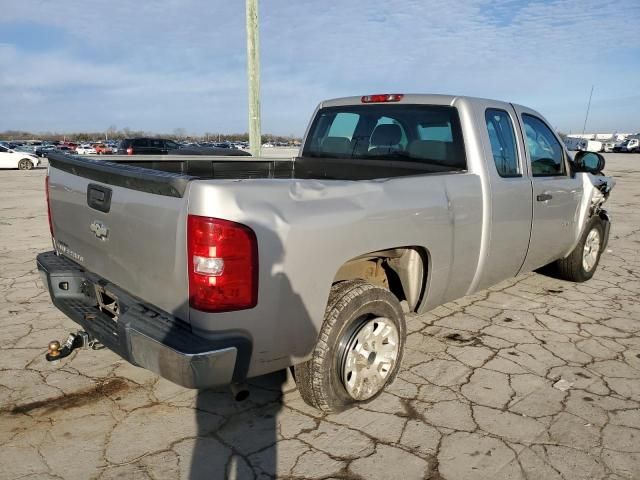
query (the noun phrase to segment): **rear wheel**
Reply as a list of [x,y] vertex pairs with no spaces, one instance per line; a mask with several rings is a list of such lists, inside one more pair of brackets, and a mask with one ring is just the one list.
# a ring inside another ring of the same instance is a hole
[[604,240],[604,229],[601,221],[599,217],[591,217],[579,242],[569,256],[557,261],[556,265],[559,276],[564,279],[575,282],[583,282],[589,280],[594,274],[598,265]]
[[295,366],[295,374],[301,396],[309,404],[324,411],[340,411],[356,403],[370,401],[380,394],[386,385],[390,384],[397,374],[402,357],[406,331],[403,311],[397,298],[387,290],[359,280],[337,283],[332,288],[324,320],[316,347],[310,360]]
[[31,160],[27,159],[21,159],[18,164],[18,169],[21,170],[31,170],[34,166],[34,165]]

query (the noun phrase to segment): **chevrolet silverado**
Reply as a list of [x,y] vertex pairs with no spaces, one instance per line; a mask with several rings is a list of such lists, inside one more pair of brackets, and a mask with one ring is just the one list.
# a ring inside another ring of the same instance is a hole
[[547,121],[537,111],[507,102],[443,95],[381,94],[324,101],[316,108],[298,156],[290,159],[161,155],[111,156],[108,161],[51,153],[46,188],[53,250],[38,255],[37,264],[55,306],[83,328],[63,345],[53,341],[46,358],[58,361],[77,347],[100,343],[127,360],[188,388],[243,384],[246,379],[292,366],[303,399],[320,410],[333,411],[375,398],[397,374],[404,350],[407,312],[421,313],[524,272],[548,266],[567,281],[581,282],[592,278],[608,240],[610,220],[603,207],[614,181],[602,174],[605,159],[595,152],[580,152],[572,159]]

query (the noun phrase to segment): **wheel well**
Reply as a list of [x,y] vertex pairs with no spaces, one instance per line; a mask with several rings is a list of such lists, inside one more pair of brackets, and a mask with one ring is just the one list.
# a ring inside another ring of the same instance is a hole
[[398,248],[376,251],[361,255],[346,262],[340,267],[334,278],[333,283],[355,279],[361,279],[389,290],[401,301],[406,301],[406,306],[409,311],[415,311],[422,301],[425,291],[428,267],[428,254],[424,249],[416,247],[402,247]]

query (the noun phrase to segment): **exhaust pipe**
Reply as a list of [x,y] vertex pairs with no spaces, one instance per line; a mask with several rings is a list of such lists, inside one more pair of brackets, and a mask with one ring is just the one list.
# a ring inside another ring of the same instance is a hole
[[240,402],[244,401],[249,397],[250,393],[248,386],[244,383],[233,383],[229,385],[233,397],[235,401]]

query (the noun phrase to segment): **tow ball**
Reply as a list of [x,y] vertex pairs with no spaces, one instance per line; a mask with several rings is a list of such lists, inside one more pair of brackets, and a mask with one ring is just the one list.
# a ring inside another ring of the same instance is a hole
[[98,342],[92,339],[87,332],[81,331],[72,334],[71,332],[62,346],[59,341],[51,341],[48,345],[48,350],[45,356],[46,360],[50,362],[55,362],[70,355],[75,349],[82,348],[91,348],[96,349],[98,346]]

